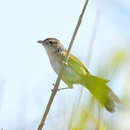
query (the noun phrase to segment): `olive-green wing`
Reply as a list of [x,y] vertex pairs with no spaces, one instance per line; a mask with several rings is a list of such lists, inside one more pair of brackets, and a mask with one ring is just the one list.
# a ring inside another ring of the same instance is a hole
[[78,58],[71,54],[69,56],[68,63],[72,70],[78,74],[82,76],[84,75],[89,74],[89,72],[87,68]]
[[[89,74],[90,73],[87,68],[78,58],[71,54],[70,54],[69,58],[68,63],[71,67],[72,69],[73,70],[77,73],[81,75]],[[96,78],[100,80],[101,80],[105,83],[109,82],[110,81],[99,77]]]
[[[73,71],[79,75],[81,76],[85,76],[85,75],[89,74],[89,72],[87,68],[78,58],[71,54],[69,54],[68,65],[71,69]],[[66,52],[67,51],[62,52],[61,54],[63,58],[62,61],[64,59]]]

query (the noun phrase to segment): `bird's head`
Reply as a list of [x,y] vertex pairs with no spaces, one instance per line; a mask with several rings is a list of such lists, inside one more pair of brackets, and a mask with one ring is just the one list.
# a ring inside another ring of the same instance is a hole
[[63,50],[64,50],[64,46],[62,45],[58,39],[54,38],[48,38],[44,40],[39,40],[38,43],[42,44],[45,48],[47,52],[57,52]]

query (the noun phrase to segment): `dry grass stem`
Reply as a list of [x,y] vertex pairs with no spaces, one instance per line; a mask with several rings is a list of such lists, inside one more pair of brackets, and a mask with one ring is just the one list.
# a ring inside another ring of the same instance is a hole
[[[87,60],[88,58],[87,63],[88,67],[89,67],[92,57],[93,50],[96,37],[97,29],[98,31],[98,26],[100,19],[100,10],[98,9],[96,13],[95,24],[94,22],[94,27],[91,39],[90,40],[90,45],[88,51],[89,49],[88,55],[88,57]],[[77,108],[78,109],[82,99],[83,92],[83,88],[81,88],[80,91],[77,103],[76,102],[77,106],[76,105]],[[71,118],[70,124],[71,122],[72,124],[72,118],[73,120],[72,116],[73,118],[73,113],[76,113],[73,111],[78,111],[74,109],[76,108],[74,108],[75,106],[74,104],[73,106]],[[94,97],[90,97],[93,99],[90,99],[90,102],[94,102]],[[91,104],[89,110],[91,110],[93,105],[93,103],[89,103]],[[71,128],[71,124],[70,125]]]
[[[60,71],[57,79],[52,93],[49,100],[43,116],[42,119],[38,128],[38,130],[42,130],[43,126],[44,126],[47,116],[51,107],[53,101],[58,89],[62,75],[65,65],[66,64],[63,64]],[[76,37],[76,35],[80,26],[83,16],[85,12],[86,6],[87,8],[88,0],[86,0],[86,1],[83,8],[77,24],[75,29],[71,40],[65,57],[64,63],[67,63],[68,57],[71,50],[73,44]]]

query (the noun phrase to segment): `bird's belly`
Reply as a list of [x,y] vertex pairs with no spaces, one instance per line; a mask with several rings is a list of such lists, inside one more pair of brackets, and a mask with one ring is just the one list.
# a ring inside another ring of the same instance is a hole
[[75,73],[69,66],[66,66],[63,73],[63,77],[64,79],[69,81],[75,83],[80,80],[80,76]]
[[57,74],[58,74],[61,68],[61,64],[57,61],[53,61],[53,63],[51,63],[52,67]]

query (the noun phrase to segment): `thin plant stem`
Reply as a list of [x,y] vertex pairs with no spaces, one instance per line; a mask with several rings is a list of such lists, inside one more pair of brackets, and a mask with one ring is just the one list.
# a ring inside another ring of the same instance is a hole
[[[88,64],[89,66],[92,58],[93,46],[93,43],[94,45],[95,39],[96,39],[95,36],[96,38],[97,28],[99,23],[101,12],[100,14],[100,9],[99,11],[98,9],[96,18],[97,24],[95,24],[95,26],[92,38],[91,37],[91,41],[92,45],[91,43],[90,46],[88,56]],[[99,130],[100,129],[100,125],[102,118],[102,107],[98,102],[98,117],[97,115],[98,120],[98,124],[96,130]],[[92,95],[90,101],[91,102],[92,100],[96,100],[95,99]],[[93,110],[91,109],[93,108],[89,109],[89,111]],[[95,105],[93,104],[89,103],[92,105]]]
[[102,107],[98,102],[98,120],[96,128],[96,130],[100,130],[100,126],[102,119]]
[[94,23],[94,28],[90,42],[90,45],[88,51],[89,51],[88,54],[88,59],[87,57],[88,61],[87,59],[87,65],[90,66],[91,61],[94,47],[95,39],[96,41],[96,36],[98,29],[98,27],[101,15],[99,8],[96,13],[95,24]]
[[65,67],[65,63],[66,65],[69,57],[69,54],[70,52],[75,39],[79,28],[82,21],[83,16],[85,12],[85,10],[87,6],[88,2],[88,0],[86,0],[86,1],[83,8],[80,16],[78,20],[78,22],[75,29],[71,40],[65,57],[64,63],[61,68],[60,73],[59,71],[58,78],[57,79],[53,90],[47,105],[43,116],[39,126],[38,129],[38,130],[42,130],[42,128],[43,128],[48,114],[51,107],[53,101],[58,89],[62,75]]
[[[99,9],[98,8],[96,19],[97,22],[96,22],[95,26],[91,40],[91,43],[93,43],[93,44],[90,44],[88,56],[88,64],[89,66],[92,58],[93,46],[95,41],[96,39],[96,35],[98,27],[99,22],[100,20],[101,14]],[[97,116],[98,120],[98,123],[96,129],[97,130],[101,129],[100,128],[100,125],[102,117],[102,108],[100,107],[102,107],[98,102],[98,118]],[[95,100],[95,99],[92,95],[89,102],[90,105],[91,103],[91,107],[89,107],[88,111],[91,112],[92,110],[92,105],[93,107],[94,103],[93,104],[90,102]]]
[[[89,52],[88,51],[88,56],[87,60],[88,58],[87,62],[87,66],[89,67],[91,62],[93,52],[95,40],[96,40],[96,36],[98,28],[98,26],[100,19],[100,14],[101,16],[100,11],[98,8],[96,15],[95,21],[94,28],[90,42],[90,45],[88,50]],[[80,97],[79,104],[80,104],[82,98],[83,92],[83,88],[81,88],[80,94],[79,99]],[[95,99],[90,99],[90,102],[93,100]],[[90,98],[95,98],[93,96]],[[91,107],[90,106],[90,108],[91,108]]]
[[[100,15],[100,10],[98,10],[97,13],[97,17],[96,18],[97,24],[95,24],[95,26],[92,38],[91,39],[91,43],[94,43],[97,31],[97,27],[99,26],[97,26],[99,23],[100,17],[101,13]],[[98,123],[96,129],[97,130],[101,129],[100,128],[100,125],[102,117],[102,107],[98,102],[98,118],[97,116],[98,120]],[[90,46],[88,56],[88,64],[89,66],[92,58],[93,47],[93,44],[90,44]],[[92,96],[90,100],[91,103],[91,100],[95,100],[96,99]],[[93,109],[89,109],[89,111],[91,110]],[[92,103],[92,105],[93,105],[93,104]]]
[[[89,68],[90,64],[92,57],[94,45],[96,38],[96,34],[98,29],[98,25],[100,20],[100,10],[98,9],[96,13],[95,24],[94,22],[94,27],[92,35],[90,42],[89,50],[88,55],[87,65]],[[77,110],[75,110],[74,106],[75,108],[75,105],[73,105],[73,106],[70,122],[70,127],[68,128],[71,128],[73,113],[76,113],[74,111],[77,111],[79,107],[82,99],[83,93],[83,88],[80,88],[80,91],[77,103],[76,102],[77,106],[76,105],[77,109]],[[94,97],[93,96],[91,97],[89,103],[90,101],[89,111],[93,109],[92,108],[94,101]]]
[[[96,20],[95,21],[94,28],[90,42],[90,45],[88,51],[89,51],[88,53],[88,57],[87,60],[88,58],[87,62],[87,66],[89,67],[91,62],[93,52],[94,44],[96,39],[96,35],[98,28],[98,26],[100,18],[100,11],[98,10],[96,14],[96,19],[95,17]],[[83,88],[81,88],[80,94],[79,99],[80,97],[79,102],[78,104],[80,104],[82,98],[83,92]],[[91,100],[91,99],[90,98],[90,100]]]

